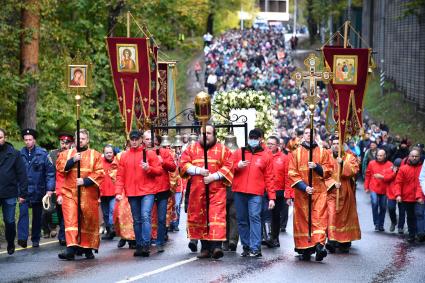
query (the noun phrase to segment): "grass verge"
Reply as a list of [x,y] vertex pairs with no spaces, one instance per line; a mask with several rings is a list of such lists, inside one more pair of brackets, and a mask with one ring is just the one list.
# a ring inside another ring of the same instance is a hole
[[385,123],[390,129],[391,135],[398,134],[402,136],[406,136],[415,143],[425,143],[425,118],[416,112],[414,104],[404,101],[403,96],[400,92],[394,91],[387,91],[384,96],[381,97],[379,81],[377,76],[376,76],[370,80],[366,94],[365,101],[365,109],[367,110],[369,115],[373,120]]

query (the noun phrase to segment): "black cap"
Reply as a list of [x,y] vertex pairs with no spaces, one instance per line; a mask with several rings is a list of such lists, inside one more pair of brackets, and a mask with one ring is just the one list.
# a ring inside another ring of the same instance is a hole
[[397,158],[395,159],[393,164],[395,165],[393,166],[400,167],[401,163],[402,163],[402,159],[401,158]]
[[141,136],[141,135],[140,131],[136,130],[132,130],[129,135],[130,140],[131,139],[135,139],[135,138],[139,139]]
[[25,129],[23,129],[21,133],[22,138],[24,138],[25,135],[29,135],[33,136],[34,140],[35,139],[37,138],[37,131],[33,129],[29,128]]
[[261,133],[258,129],[254,129],[250,131],[249,134],[249,138],[252,139],[257,139],[261,138]]

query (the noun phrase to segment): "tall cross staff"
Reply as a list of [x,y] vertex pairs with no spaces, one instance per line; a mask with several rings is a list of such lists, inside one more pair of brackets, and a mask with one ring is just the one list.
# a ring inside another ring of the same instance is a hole
[[[81,152],[80,143],[80,120],[81,98],[80,91],[87,91],[91,85],[91,64],[82,63],[80,59],[80,53],[78,52],[75,58],[71,64],[67,65],[66,72],[66,77],[65,81],[70,92],[75,91],[76,93],[75,97],[76,103],[76,146],[77,152]],[[78,226],[78,231],[77,238],[79,245],[81,242],[81,226],[82,220],[81,197],[81,186],[77,186],[77,202],[78,208],[77,212]],[[77,178],[81,178],[81,168],[80,161],[77,161]]]
[[[308,57],[304,60],[304,64],[307,70],[303,71],[298,69],[292,74],[292,78],[296,83],[299,89],[303,81],[308,81],[308,94],[304,101],[308,104],[310,112],[310,133],[309,146],[310,144],[309,153],[309,162],[313,162],[313,147],[312,147],[314,140],[313,136],[314,126],[314,119],[313,121],[315,106],[320,102],[320,98],[318,94],[316,94],[316,83],[319,81],[323,81],[326,85],[331,80],[333,75],[329,67],[326,67],[321,70],[317,70],[320,64],[320,60],[314,53],[310,53]],[[308,241],[311,242],[312,226],[312,194],[308,194]],[[309,187],[312,187],[313,177],[313,169],[309,169],[308,181]]]

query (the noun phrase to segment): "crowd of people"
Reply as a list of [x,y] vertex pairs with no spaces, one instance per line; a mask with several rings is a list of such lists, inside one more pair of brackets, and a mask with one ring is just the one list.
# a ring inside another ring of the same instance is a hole
[[[206,126],[206,143],[200,136],[192,135],[191,140],[186,134],[173,145],[155,134],[153,143],[151,131],[131,130],[126,150],[118,153],[112,145],[105,145],[102,153],[90,148],[90,133],[84,129],[79,132],[79,145],[74,134],[64,133],[59,136],[59,149],[49,152],[36,144],[37,132],[33,129],[24,129],[21,136],[26,146],[17,152],[6,140],[6,131],[0,128],[0,203],[2,207],[8,254],[14,254],[16,237],[15,208],[19,202],[18,238],[16,243],[25,249],[29,236],[29,206],[32,210],[31,240],[33,248],[39,248],[42,230],[49,236],[55,229],[60,244],[67,248],[57,256],[64,260],[74,260],[78,255],[93,260],[100,246],[100,218],[103,218],[105,233],[101,239],[107,241],[118,237],[118,249],[128,244],[135,256],[149,257],[154,245],[157,252],[165,252],[169,231],[179,231],[180,206],[184,204],[187,215],[186,233],[189,239],[188,248],[197,253],[200,240],[199,258],[221,259],[226,251],[236,251],[240,241],[242,257],[262,257],[262,247],[279,248],[279,232],[285,232],[289,205],[294,205],[293,233],[296,251],[302,260],[308,261],[314,253],[316,261],[322,261],[329,252],[349,252],[352,241],[360,240],[361,234],[356,205],[356,183],[363,179],[365,192],[370,193],[375,231],[385,231],[384,221],[388,205],[391,222],[389,232],[394,232],[397,224],[399,234],[403,234],[406,216],[409,242],[425,241],[425,167],[422,166],[425,155],[423,144],[412,146],[407,139],[389,135],[389,128],[366,119],[364,137],[341,144],[337,136],[327,133],[325,126],[326,90],[319,87],[318,91],[322,99],[314,114],[316,129],[307,128],[309,113],[303,100],[306,90],[297,91],[289,75],[295,68],[282,36],[274,31],[250,30],[230,31],[217,38],[208,37],[205,46],[206,85],[211,95],[218,91],[239,88],[251,88],[266,91],[275,99],[279,122],[274,135],[266,137],[262,129],[256,128],[249,132],[246,147],[238,148],[235,143],[219,143],[214,126]],[[53,214],[57,215],[58,229],[53,225]],[[46,203],[55,210],[43,208]],[[203,151],[207,151],[207,162]]]

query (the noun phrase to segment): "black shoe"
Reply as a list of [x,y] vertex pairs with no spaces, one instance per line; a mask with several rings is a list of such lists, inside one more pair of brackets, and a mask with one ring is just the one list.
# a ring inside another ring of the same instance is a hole
[[321,261],[327,256],[327,252],[324,246],[320,244],[317,244],[316,247],[316,253],[315,260],[317,261]]
[[243,252],[239,255],[242,257],[248,257],[250,253],[249,248],[247,247],[243,247]]
[[276,248],[280,247],[280,243],[279,243],[278,239],[273,239],[272,241],[271,239],[271,244],[270,248]]
[[84,251],[84,249],[80,247],[76,247],[75,255],[78,256],[82,256]]
[[385,230],[383,226],[381,226],[380,228],[379,226],[379,231],[382,232],[386,231]]
[[229,246],[230,251],[236,251],[237,249],[237,244],[233,242],[229,242],[228,248]]
[[398,230],[398,234],[401,235],[405,234],[404,233],[404,229],[400,228]]
[[138,246],[137,245],[136,250],[133,255],[136,257],[138,257],[143,256],[143,252],[142,247]]
[[174,227],[174,231],[176,232],[180,231],[178,227]]
[[143,246],[142,249],[142,256],[145,257],[149,257],[150,253],[150,251],[149,246]]
[[33,248],[38,248],[39,246],[39,242],[33,242],[32,245]]
[[10,256],[11,255],[15,252],[15,244],[13,243],[9,244],[7,246],[7,252]]
[[227,242],[223,242],[222,249],[222,250],[227,252],[227,251],[231,250],[229,248],[229,243]]
[[328,241],[325,246],[325,247],[329,252],[330,253],[332,254],[336,252],[336,248],[335,243],[334,243],[330,241]]
[[311,254],[308,252],[304,252],[306,253],[303,253],[299,255],[299,259],[302,261],[310,261],[311,259]]
[[94,259],[95,257],[92,251],[92,249],[85,249],[85,255],[86,259]]
[[252,251],[249,253],[249,257],[256,258],[262,257],[262,255],[261,251]]
[[214,259],[218,259],[224,256],[222,249],[216,248],[215,248],[212,254],[212,258]]
[[58,255],[59,259],[68,260],[74,260],[75,258],[75,256],[74,249],[70,247],[67,247],[65,251],[59,254]]
[[376,224],[375,227],[375,231],[379,231],[379,228]]
[[282,227],[280,228],[280,232],[285,233],[286,233],[286,228]]
[[341,253],[345,253],[345,254],[349,253],[350,247],[348,246],[340,246],[339,249]]
[[123,239],[120,239],[117,245],[118,248],[120,248],[124,247],[127,241]]
[[60,247],[61,246],[66,246],[66,240],[59,240]]
[[210,258],[211,256],[211,255],[210,251],[206,250],[202,250],[200,254],[197,257],[197,258],[202,259]]
[[137,245],[135,240],[128,241],[129,243],[129,249],[136,249],[136,247]]
[[27,241],[25,240],[19,240],[19,238],[17,242],[18,244],[18,245],[22,247],[22,248],[26,248],[27,246]]
[[193,252],[197,252],[197,244],[196,242],[191,240],[188,245],[189,249]]

